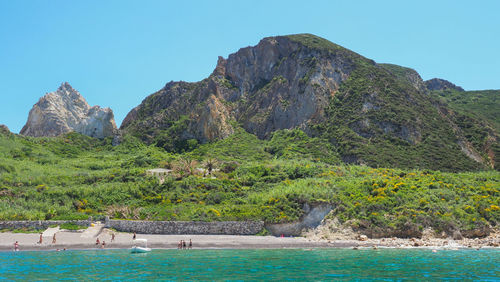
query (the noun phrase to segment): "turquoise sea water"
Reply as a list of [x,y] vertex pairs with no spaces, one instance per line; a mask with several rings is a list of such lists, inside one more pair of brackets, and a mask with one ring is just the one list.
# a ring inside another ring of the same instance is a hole
[[128,250],[98,250],[51,252],[44,251],[34,252],[0,252],[0,280],[58,280],[62,279],[89,280],[309,280],[421,280],[431,281],[441,279],[464,280],[479,280],[500,281],[500,250],[485,249],[479,250],[441,250],[434,254],[431,250],[399,249],[360,250],[342,249],[279,249],[277,250],[155,250],[147,254],[130,254]]

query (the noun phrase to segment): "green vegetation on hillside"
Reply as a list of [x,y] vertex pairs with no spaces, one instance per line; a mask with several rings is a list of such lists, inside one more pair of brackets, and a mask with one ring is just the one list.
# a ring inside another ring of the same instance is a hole
[[[226,62],[220,61],[216,71],[206,79],[195,83],[173,82],[148,97],[132,111],[122,126],[122,133],[132,135],[149,144],[154,144],[174,154],[190,154],[201,159],[204,154],[215,149],[217,158],[229,157],[250,160],[271,158],[290,159],[290,155],[299,160],[303,153],[318,161],[333,164],[344,163],[407,169],[428,169],[452,172],[481,170],[491,168],[500,169],[500,153],[497,140],[498,130],[487,127],[483,117],[469,115],[450,107],[436,95],[429,95],[425,84],[417,72],[412,69],[390,64],[379,64],[345,48],[312,34],[298,34],[266,38],[256,46],[236,52]],[[253,155],[241,157],[235,153],[246,149],[238,148],[240,138],[253,144],[263,144]],[[239,132],[223,141],[231,132],[230,128],[242,128],[265,140],[259,140]],[[486,117],[496,117],[497,99],[490,99],[491,104],[486,111]],[[308,136],[299,136],[297,132],[273,131],[284,128],[302,128]],[[201,145],[210,140],[220,140],[216,143]],[[487,102],[482,102],[475,107],[475,112]],[[266,51],[274,55],[265,56]]]
[[432,91],[431,95],[440,99],[440,102],[450,108],[453,111],[448,111],[448,116],[452,122],[458,126],[467,140],[473,146],[477,152],[482,152],[484,158],[490,160],[491,164],[496,170],[500,170],[500,111],[498,110],[500,99],[500,90],[469,91],[443,90],[441,91]]
[[376,66],[359,66],[342,85],[332,100],[329,111],[329,120],[320,126],[320,132],[326,132],[325,136],[336,144],[339,153],[346,162],[357,162],[361,161],[371,166],[409,168],[427,168],[437,170],[457,171],[481,169],[483,166],[467,157],[457,143],[457,138],[451,127],[441,116],[433,102],[425,93],[420,93],[409,83]]
[[[127,219],[211,221],[216,220],[263,220],[269,223],[296,221],[302,214],[304,204],[331,203],[334,209],[333,215],[342,222],[374,234],[383,230],[393,233],[401,228],[419,230],[425,227],[432,227],[438,231],[451,232],[458,229],[464,231],[498,225],[500,219],[499,202],[500,173],[493,171],[462,173],[445,173],[437,171],[389,169],[339,165],[336,155],[324,155],[323,140],[309,137],[299,130],[277,131],[268,142],[242,131],[225,140],[202,145],[189,153],[171,154],[154,145],[147,146],[133,138],[127,136],[121,145],[112,147],[109,139],[98,140],[76,134],[55,138],[27,138],[12,134],[0,135],[0,220],[83,219],[89,216],[109,215],[113,218]],[[157,178],[146,176],[145,170],[156,167],[168,167],[173,169],[172,175],[162,183]],[[205,169],[209,159],[214,168],[210,175]]]
[[467,91],[445,90],[440,91],[433,91],[432,94],[439,97],[456,111],[461,113],[483,118],[487,120],[495,127],[497,131],[500,131],[500,112],[499,108],[500,102],[500,90]]
[[[249,59],[243,54],[237,61],[241,71],[223,74],[224,63],[207,79],[195,83],[173,82],[146,98],[140,106],[132,110],[122,126],[123,141],[114,147],[110,138],[99,140],[73,133],[55,138],[31,138],[0,131],[0,220],[81,219],[91,216],[107,216],[120,219],[213,221],[218,220],[263,220],[267,223],[282,223],[296,221],[303,215],[305,205],[330,204],[334,209],[330,215],[344,224],[373,235],[413,236],[427,227],[450,234],[458,230],[465,234],[478,234],[492,226],[498,226],[500,218],[499,196],[500,172],[487,169],[500,167],[498,91],[459,92],[446,90],[428,93],[418,74],[413,70],[395,65],[379,64],[329,41],[310,34],[297,34],[276,42],[291,49],[284,56],[265,63],[268,73],[260,68],[248,69]],[[170,168],[169,176],[162,178],[148,176],[147,169]],[[300,122],[288,124],[297,114]],[[284,127],[305,129],[277,130]]]
[[375,62],[364,57],[330,41],[315,35],[306,33],[304,34],[300,34],[288,35],[287,37],[292,40],[310,48],[329,53],[336,53],[342,56],[345,56],[351,59],[358,64],[370,64],[374,65]]

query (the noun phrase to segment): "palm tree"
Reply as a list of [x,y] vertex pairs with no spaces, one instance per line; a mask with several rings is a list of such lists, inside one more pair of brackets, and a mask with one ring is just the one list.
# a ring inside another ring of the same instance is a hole
[[174,167],[174,171],[175,171],[180,174],[181,178],[184,175],[194,175],[195,173],[196,167],[198,163],[196,160],[194,160],[186,158],[182,158],[180,159],[179,159]]
[[203,165],[207,171],[209,176],[212,172],[214,170],[218,163],[219,162],[215,159],[210,157],[204,161]]

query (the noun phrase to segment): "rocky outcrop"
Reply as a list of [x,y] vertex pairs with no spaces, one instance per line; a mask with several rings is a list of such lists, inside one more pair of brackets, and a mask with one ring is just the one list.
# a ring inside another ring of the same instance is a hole
[[22,129],[20,134],[28,136],[39,137],[45,136],[51,137],[74,131],[85,135],[97,138],[102,138],[115,135],[117,131],[112,110],[108,108],[101,108],[97,106],[90,107],[84,98],[65,81],[55,92],[49,93],[42,97],[33,107],[30,111],[27,123]]
[[465,90],[461,87],[456,85],[446,80],[437,78],[435,78],[425,81],[426,88],[429,90],[443,90],[450,89],[459,91],[463,91]]
[[8,127],[6,125],[0,124],[0,134],[6,134],[10,133],[10,131]]

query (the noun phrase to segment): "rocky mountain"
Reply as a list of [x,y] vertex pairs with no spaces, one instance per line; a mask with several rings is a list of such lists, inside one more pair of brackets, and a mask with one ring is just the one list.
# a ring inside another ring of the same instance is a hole
[[[164,88],[149,96],[128,114],[120,128],[127,134],[132,134],[150,143],[155,143],[169,150],[187,149],[186,142],[209,142],[228,137],[239,127],[263,139],[269,138],[277,131],[284,129],[301,129],[310,136],[327,140],[339,154],[344,162],[391,167],[420,167],[450,170],[474,169],[494,165],[490,155],[465,132],[471,128],[484,133],[484,137],[497,142],[498,132],[482,130],[480,122],[464,125],[457,121],[458,114],[429,94],[430,83],[425,83],[415,70],[388,64],[380,64],[324,39],[309,34],[263,38],[256,46],[243,48],[226,59],[219,57],[215,70],[209,77],[199,82],[169,82]],[[467,130],[462,130],[460,126],[468,126]]]
[[182,115],[187,117],[186,128],[181,134],[186,138],[194,138],[204,142],[226,137],[233,132],[231,121],[239,121],[246,130],[262,138],[269,137],[275,130],[298,127],[310,132],[310,125],[326,121],[325,110],[328,106],[330,98],[354,68],[356,60],[367,60],[337,45],[331,44],[335,51],[331,53],[328,49],[307,48],[299,42],[288,37],[275,37],[262,40],[257,46],[244,48],[225,59],[220,56],[215,70],[210,77],[198,83],[170,82],[161,90],[147,98],[125,118],[121,128],[131,131],[142,131],[146,138],[157,135],[160,130],[171,127]]
[[101,108],[98,106],[91,107],[81,95],[79,92],[72,88],[70,84],[65,82],[54,92],[49,93],[42,97],[33,107],[30,111],[27,123],[21,130],[20,134],[28,136],[38,137],[45,136],[55,136],[74,131],[91,137],[102,138],[115,135],[117,130],[112,110],[108,108]]
[[465,90],[461,87],[456,85],[446,80],[437,78],[435,78],[425,81],[425,84],[428,90],[443,90],[450,89],[459,91],[463,91]]

